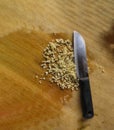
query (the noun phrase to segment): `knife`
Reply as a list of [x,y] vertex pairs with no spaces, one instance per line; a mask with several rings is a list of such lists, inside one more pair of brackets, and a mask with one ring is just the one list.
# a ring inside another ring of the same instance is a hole
[[81,103],[82,107],[83,117],[87,119],[92,118],[94,116],[93,107],[91,92],[89,78],[88,72],[88,68],[86,56],[86,49],[85,42],[83,38],[80,33],[79,33],[75,31],[73,33],[73,37],[74,53],[74,59],[76,66],[76,71],[77,77],[79,80],[80,93],[81,99]]

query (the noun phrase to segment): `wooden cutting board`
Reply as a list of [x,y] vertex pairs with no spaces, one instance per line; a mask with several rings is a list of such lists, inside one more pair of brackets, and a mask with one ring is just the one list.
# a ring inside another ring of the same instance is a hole
[[[114,130],[114,97],[113,99],[114,91],[114,22],[114,0],[107,1],[107,0],[102,1],[86,0],[87,1],[79,0],[69,0],[71,1],[63,0],[33,0],[1,0],[0,5],[0,130],[97,130]],[[40,85],[36,76],[36,75],[40,76],[43,72],[40,66],[42,59],[42,52],[50,40],[57,38],[71,39],[73,30],[79,31],[85,39],[88,52],[88,59],[90,70],[90,78],[95,114],[94,118],[87,120],[83,120],[80,104],[80,92],[78,91],[60,90],[55,84],[51,84],[46,80]],[[52,34],[56,32],[56,36]]]

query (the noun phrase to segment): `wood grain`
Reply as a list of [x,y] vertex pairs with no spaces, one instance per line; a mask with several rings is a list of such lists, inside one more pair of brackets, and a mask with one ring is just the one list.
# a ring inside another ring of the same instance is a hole
[[[26,0],[1,0],[0,5],[0,130],[72,130],[110,130],[114,129],[114,101],[113,97],[114,93],[114,59],[113,46],[114,42],[113,39],[114,35],[113,31],[114,21],[114,0],[109,0],[99,1],[89,0],[84,1],[82,0],[69,0],[71,1],[63,0],[44,0],[35,1],[30,0],[24,1]],[[93,100],[94,104],[95,114],[94,118],[90,120],[83,120],[81,111],[80,102],[79,91],[63,91],[58,88],[55,84],[50,84],[47,80],[40,84],[38,83],[38,79],[35,78],[35,74],[40,75],[43,71],[40,66],[40,63],[42,59],[42,53],[43,49],[47,44],[51,40],[55,38],[71,38],[72,32],[73,30],[77,30],[82,34],[85,39],[88,52],[88,59],[90,70],[90,77]],[[102,66],[104,70],[104,74],[101,68],[98,66]],[[58,34],[55,36],[53,35],[53,31]]]

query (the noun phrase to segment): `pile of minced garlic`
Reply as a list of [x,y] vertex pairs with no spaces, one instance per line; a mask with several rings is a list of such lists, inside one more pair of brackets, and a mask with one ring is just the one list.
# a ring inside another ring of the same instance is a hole
[[40,83],[47,78],[51,83],[56,83],[61,89],[65,89],[78,90],[78,86],[79,86],[77,77],[76,76],[76,65],[74,63],[74,59],[72,43],[70,40],[56,39],[57,40],[52,40],[52,41],[48,43],[47,47],[44,49],[43,54],[44,59],[41,64],[41,66],[45,71],[42,78],[40,78],[39,83]]

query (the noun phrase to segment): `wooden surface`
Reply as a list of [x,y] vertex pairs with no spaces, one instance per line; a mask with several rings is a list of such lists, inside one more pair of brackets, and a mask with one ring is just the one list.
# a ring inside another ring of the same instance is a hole
[[[69,0],[71,1],[63,0],[44,0],[1,0],[0,3],[0,130],[113,130],[114,128],[114,57],[114,1],[112,0]],[[80,104],[79,91],[62,91],[55,85],[50,84],[48,81],[44,81],[41,85],[38,83],[38,79],[34,79],[36,74],[40,75],[43,72],[39,65],[42,59],[42,51],[49,41],[55,38],[71,38],[72,30],[77,30],[82,34],[86,41],[86,45],[88,50],[88,57],[90,69],[90,77],[91,85],[94,107],[95,115],[93,119],[87,120],[83,120],[81,110]],[[53,36],[53,32],[57,33],[56,37]],[[102,66],[104,70],[103,74],[102,69],[98,66]]]

